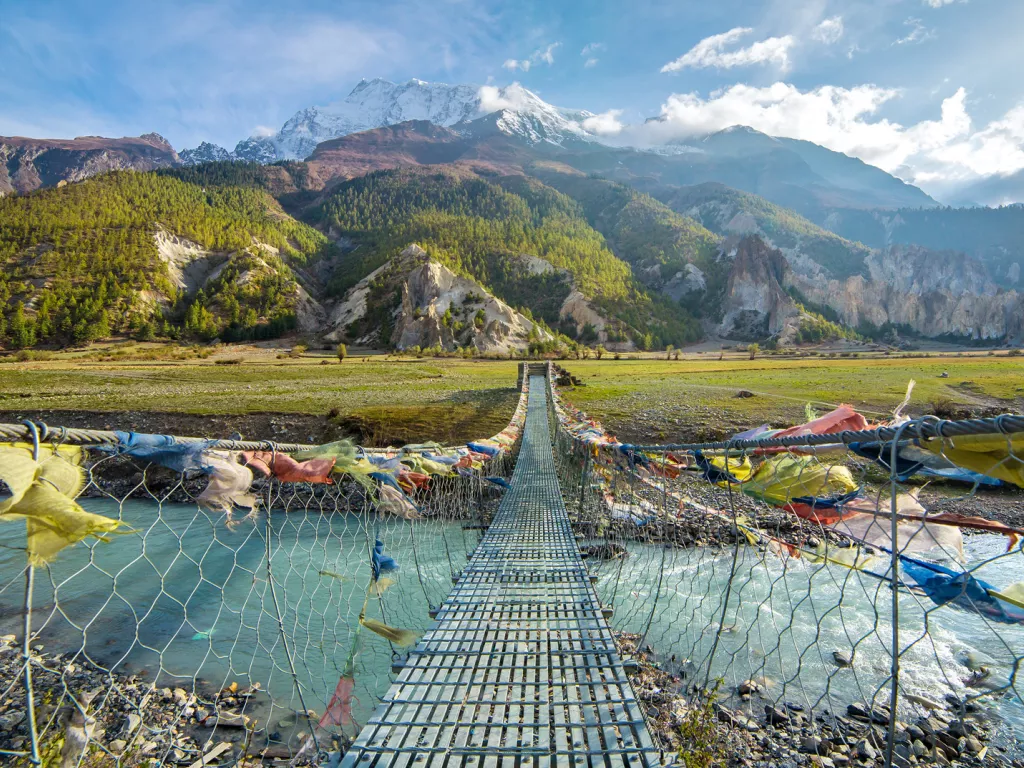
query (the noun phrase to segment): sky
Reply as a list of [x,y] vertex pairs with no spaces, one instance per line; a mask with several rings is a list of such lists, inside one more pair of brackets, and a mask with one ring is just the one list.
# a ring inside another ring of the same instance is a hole
[[946,199],[978,184],[996,187],[1024,170],[1024,7],[1022,0],[623,0],[500,2],[493,0],[357,0],[161,1],[157,0],[0,0],[0,134],[38,137],[115,136],[160,132],[179,150],[206,140],[229,147],[252,133],[278,127],[299,109],[342,99],[363,76],[502,86],[518,82],[552,104],[596,112],[590,128],[614,143],[655,144],[743,123],[773,135],[806,139],[865,160]]

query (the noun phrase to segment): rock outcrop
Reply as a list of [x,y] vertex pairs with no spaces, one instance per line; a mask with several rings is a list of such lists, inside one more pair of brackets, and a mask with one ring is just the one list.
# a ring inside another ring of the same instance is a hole
[[789,266],[781,252],[767,246],[760,237],[748,236],[738,242],[731,256],[732,263],[725,295],[722,305],[723,316],[717,332],[723,337],[744,340],[759,340],[782,333],[789,321],[794,321],[798,316],[798,311],[793,301],[784,288],[789,276]]
[[[435,347],[451,350],[461,347],[475,347],[478,351],[505,353],[512,349],[525,348],[533,338],[543,340],[552,338],[548,332],[489,293],[475,281],[456,274],[446,266],[429,258],[423,249],[413,244],[354,286],[330,314],[326,339],[333,341],[349,340],[359,343],[381,343],[400,349]],[[387,339],[379,337],[388,326],[387,322],[376,327],[360,328],[360,321],[367,317],[373,301],[383,295],[397,299],[389,318],[394,323]]]
[[141,136],[116,139],[89,136],[66,140],[35,139],[20,137],[0,137],[0,194],[29,192],[39,188],[80,181],[93,175],[115,170],[133,170],[146,171],[180,164],[180,159],[166,139],[155,132]]
[[887,323],[909,327],[926,336],[956,336],[982,340],[1021,339],[1024,322],[1024,297],[1015,290],[1004,290],[991,280],[984,264],[961,253],[898,245],[874,252],[865,260],[868,276],[855,275],[844,280],[826,279],[793,270],[788,277],[789,282],[811,301],[833,308],[844,323],[853,327],[866,323],[879,327]]

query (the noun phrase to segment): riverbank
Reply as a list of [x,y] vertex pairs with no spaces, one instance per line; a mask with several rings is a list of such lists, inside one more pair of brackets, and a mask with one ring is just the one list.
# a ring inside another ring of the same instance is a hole
[[[649,645],[640,648],[641,635],[620,633],[617,638],[621,654],[630,660],[627,672],[647,719],[665,749],[680,755],[687,765],[725,765],[746,768],[793,768],[810,765],[822,768],[868,768],[884,765],[889,711],[883,707],[871,707],[859,702],[850,704],[845,712],[809,711],[797,702],[773,702],[764,695],[765,687],[754,680],[743,681],[733,690],[716,689],[711,696],[698,695],[703,681],[690,680],[678,669],[672,674]],[[899,768],[920,765],[972,767],[986,765],[1024,766],[1024,760],[991,743],[999,724],[985,716],[975,704],[948,700],[929,703],[929,713],[909,723],[897,720],[893,764]]]

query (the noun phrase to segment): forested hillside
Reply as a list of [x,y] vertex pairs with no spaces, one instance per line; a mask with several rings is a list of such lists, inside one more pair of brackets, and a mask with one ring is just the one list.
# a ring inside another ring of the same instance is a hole
[[[611,252],[604,237],[589,224],[579,202],[535,180],[520,178],[507,189],[474,176],[450,172],[381,171],[343,183],[309,216],[321,228],[354,241],[359,247],[336,272],[331,288],[338,296],[410,243],[419,243],[431,256],[456,272],[475,279],[509,304],[526,308],[552,326],[559,322],[558,310],[574,285],[613,325],[610,340],[630,338],[641,346],[676,344],[700,338],[699,324],[676,303],[649,293],[634,276],[628,264]],[[537,257],[554,269],[538,269],[525,257]]]
[[774,204],[762,197],[714,183],[707,183],[689,187],[662,188],[656,193],[658,198],[673,210],[693,218],[712,231],[724,234],[745,234],[753,232],[763,234],[775,247],[805,255],[826,270],[829,276],[839,279],[865,273],[865,260],[871,250],[860,243],[850,241],[816,225],[793,211]]
[[[705,281],[700,302],[691,305],[691,311],[700,316],[715,316],[727,278],[728,265],[718,259],[722,239],[692,218],[679,214],[649,195],[622,184],[568,170],[546,168],[538,165],[530,171],[545,183],[578,201],[589,224],[602,234],[615,254],[632,265],[634,273],[644,285],[655,291],[665,291],[677,299],[685,295],[685,277],[688,273],[687,264],[697,268]],[[509,177],[505,185],[512,189],[524,182],[516,177]]]
[[[156,173],[116,172],[64,187],[0,199],[0,337],[8,347],[20,348],[41,344],[81,343],[122,331],[145,338],[156,334],[210,338],[227,329],[238,338],[275,334],[294,326],[294,282],[286,262],[302,263],[332,250],[323,234],[288,217],[268,194],[253,187],[201,186]],[[221,270],[218,282],[192,295],[174,282],[165,260],[161,258],[154,236],[165,231],[200,246],[227,262],[234,253],[247,258]],[[250,276],[240,284],[227,287],[227,276],[244,269]]]

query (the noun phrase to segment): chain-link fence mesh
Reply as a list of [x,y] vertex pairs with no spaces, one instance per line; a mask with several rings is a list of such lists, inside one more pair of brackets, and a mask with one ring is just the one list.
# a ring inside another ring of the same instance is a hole
[[[0,762],[69,766],[233,764],[280,759],[301,764],[328,761],[350,742],[389,687],[404,630],[423,631],[477,542],[513,465],[526,398],[501,441],[483,441],[476,451],[423,446],[373,454],[391,470],[387,478],[331,473],[327,482],[287,482],[252,471],[244,488],[228,488],[242,461],[229,440],[203,446],[202,462],[223,458],[232,466],[213,494],[216,472],[178,471],[120,450],[115,435],[35,426],[0,427],[0,545]],[[296,446],[245,445],[271,464]],[[381,490],[397,479],[402,500]],[[232,512],[224,497],[252,508]]]
[[[718,718],[758,741],[758,752],[778,762],[830,759],[830,764],[899,765],[1020,759],[1024,719],[1020,673],[1024,650],[1024,554],[1021,549],[1020,486],[1024,481],[1024,419],[1017,417],[953,424],[929,419],[896,423],[883,431],[814,435],[820,421],[788,440],[748,438],[714,444],[665,447],[623,445],[582,412],[552,398],[558,425],[555,453],[570,514],[587,540],[582,544],[603,601],[614,608],[613,627],[639,636],[638,646],[674,679],[690,703],[712,699]],[[655,710],[662,734],[678,730],[679,712],[660,704]]]

